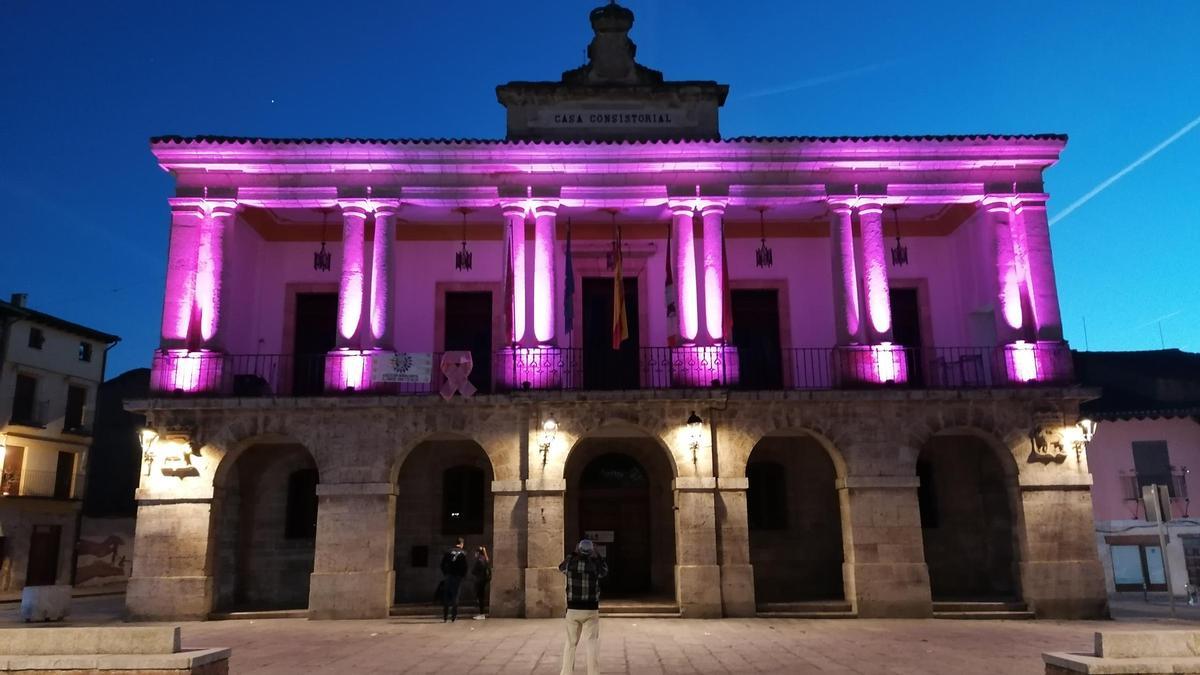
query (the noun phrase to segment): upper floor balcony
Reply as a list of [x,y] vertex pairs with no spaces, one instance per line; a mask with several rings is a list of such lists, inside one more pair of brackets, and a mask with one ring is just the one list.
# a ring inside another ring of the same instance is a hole
[[[156,141],[155,154],[177,176],[162,328],[152,387],[162,393],[291,395],[355,391],[436,392],[450,379],[484,391],[717,387],[756,389],[824,389],[880,386],[949,388],[1015,386],[1073,381],[1059,313],[1040,172],[1055,161],[1065,139],[1047,136],[835,141],[741,139],[662,146],[652,144],[424,143],[404,144],[301,141],[278,144],[178,138]],[[393,372],[396,362],[416,363],[419,374]]]

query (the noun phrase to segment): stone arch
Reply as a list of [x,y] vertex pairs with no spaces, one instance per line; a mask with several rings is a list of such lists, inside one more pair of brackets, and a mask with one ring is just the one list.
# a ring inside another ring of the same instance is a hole
[[395,454],[391,461],[388,476],[389,483],[395,485],[405,463],[414,451],[426,443],[444,441],[471,443],[479,447],[487,458],[490,470],[495,474],[496,468],[499,463],[484,443],[471,434],[459,431],[452,432],[440,431],[433,431],[419,435],[398,445],[395,450]]
[[674,480],[679,476],[677,459],[659,436],[625,420],[601,419],[573,440],[561,468],[565,488],[563,530],[565,547],[570,548],[587,532],[600,532],[610,568],[609,596],[672,598],[676,596],[675,569],[677,550]]
[[[396,496],[395,518],[392,529],[394,548],[392,563],[395,571],[395,593],[391,601],[403,604],[428,604],[441,577],[439,565],[442,554],[461,536],[473,562],[476,548],[483,546],[492,552],[494,527],[492,482],[495,478],[493,459],[482,444],[466,433],[436,432],[423,435],[413,443],[402,446],[391,475]],[[463,605],[479,605],[476,587],[465,583],[459,597]]]
[[1025,554],[1024,518],[1021,501],[1020,472],[1012,445],[1005,443],[981,417],[978,426],[949,423],[930,425],[929,432],[917,437],[920,443],[913,448],[911,471],[919,478],[918,503],[921,519],[922,542],[934,600],[970,598],[1016,599],[1021,597],[1021,560]]
[[214,490],[212,518],[214,605],[218,611],[292,609],[307,609],[309,582],[315,558],[317,503],[316,487],[321,473],[315,455],[307,446],[284,434],[263,433],[233,442],[221,456],[213,473]]
[[745,459],[743,474],[747,480],[747,525],[750,562],[754,567],[755,595],[757,606],[808,601],[844,601],[847,596],[847,581],[842,575],[851,533],[844,527],[843,502],[839,488],[846,475],[846,463],[840,452],[824,434],[802,427],[775,429],[759,438]]

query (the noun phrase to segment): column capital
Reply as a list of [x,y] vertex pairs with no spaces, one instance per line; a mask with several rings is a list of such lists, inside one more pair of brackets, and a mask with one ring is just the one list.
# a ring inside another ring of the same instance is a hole
[[397,215],[400,205],[400,199],[371,199],[368,203],[368,208],[374,212],[377,217],[380,216],[388,217]]
[[536,218],[544,217],[556,217],[560,204],[558,200],[542,200],[536,201],[532,204],[532,210]]
[[337,204],[341,209],[343,217],[359,217],[365,219],[372,210],[366,200],[338,200]]
[[668,206],[673,216],[686,215],[693,215],[695,210],[697,200],[694,197],[685,199],[668,199]]
[[864,197],[860,197],[857,201],[856,209],[859,214],[883,213],[883,200],[879,198]]
[[989,212],[998,212],[1002,211],[1007,212],[1012,210],[1014,197],[1011,195],[987,195],[980,201],[983,208]]
[[239,209],[238,202],[209,202],[206,209],[207,213],[210,218],[217,218],[234,216]]
[[236,200],[223,199],[219,200],[190,197],[173,197],[168,199],[173,215],[194,215],[198,217],[226,216],[235,214],[240,205]]
[[853,197],[840,197],[836,198],[829,198],[827,202],[830,210],[839,215],[849,215],[853,210],[855,202],[857,198]]
[[1019,195],[1013,209],[1019,212],[1026,210],[1045,210],[1047,206],[1048,195]]
[[724,214],[727,204],[725,200],[712,200],[702,198],[698,200],[697,209],[703,218],[713,214],[720,215]]
[[522,200],[518,202],[502,202],[500,206],[503,216],[509,218],[517,217],[524,219],[527,215],[529,211],[527,200]]

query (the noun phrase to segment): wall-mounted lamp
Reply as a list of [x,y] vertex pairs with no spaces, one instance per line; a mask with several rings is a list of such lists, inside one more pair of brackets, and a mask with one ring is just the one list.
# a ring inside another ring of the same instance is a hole
[[693,454],[694,464],[696,460],[696,454],[699,448],[702,435],[703,425],[703,420],[695,411],[691,411],[686,424],[689,447]]
[[1081,462],[1081,457],[1083,452],[1094,436],[1097,426],[1097,422],[1088,418],[1082,418],[1077,422],[1076,427],[1078,434],[1076,439],[1073,444],[1076,454],[1077,462]]
[[155,456],[152,448],[160,435],[154,430],[149,428],[144,428],[139,431],[139,436],[143,454],[143,462],[145,469],[144,475],[150,476],[152,467]]
[[543,423],[539,439],[539,448],[543,456],[543,465],[547,463],[548,453],[556,437],[558,429],[558,424],[552,416],[548,416]]

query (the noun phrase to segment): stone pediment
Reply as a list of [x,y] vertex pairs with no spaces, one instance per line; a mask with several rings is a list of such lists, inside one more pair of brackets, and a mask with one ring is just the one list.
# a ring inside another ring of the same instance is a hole
[[636,63],[636,46],[627,34],[633,23],[633,12],[613,2],[592,11],[589,17],[595,35],[587,49],[588,62],[581,67],[564,72],[560,81],[528,82],[516,81],[497,87],[498,100],[508,111],[507,138],[514,140],[589,140],[704,139],[719,138],[718,110],[728,95],[728,86],[711,81],[665,81],[661,72]]

